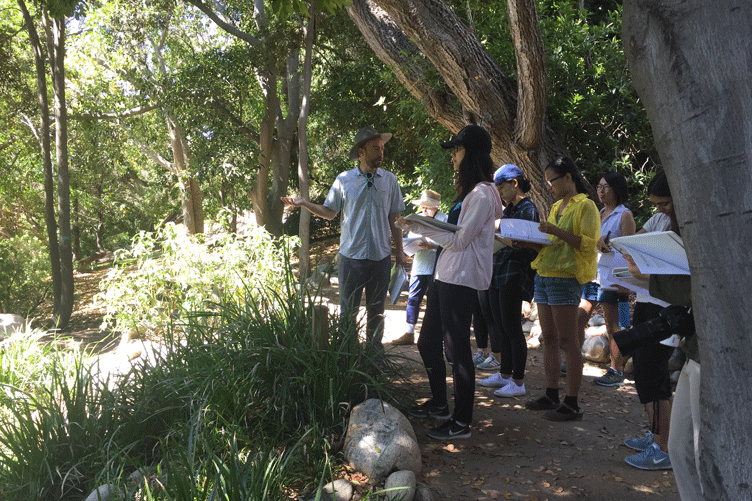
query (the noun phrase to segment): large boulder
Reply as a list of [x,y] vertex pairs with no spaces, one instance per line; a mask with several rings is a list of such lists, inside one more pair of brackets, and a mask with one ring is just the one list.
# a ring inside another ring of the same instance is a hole
[[386,496],[386,501],[413,501],[416,493],[416,477],[415,473],[409,470],[393,472],[386,480],[384,489]]
[[394,471],[409,470],[419,475],[421,467],[421,452],[413,429],[407,418],[400,412],[389,404],[377,399],[370,399],[352,409],[344,444],[345,458],[352,467],[366,475],[375,483],[381,481]]

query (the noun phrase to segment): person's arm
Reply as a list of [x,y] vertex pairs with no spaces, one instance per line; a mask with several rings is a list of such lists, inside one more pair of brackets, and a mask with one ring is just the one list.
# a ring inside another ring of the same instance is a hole
[[580,249],[582,242],[582,238],[557,227],[555,224],[545,221],[540,223],[539,228],[540,231],[557,237],[561,239],[576,250]]
[[636,230],[636,225],[632,212],[626,209],[622,214],[620,225],[620,232],[621,236],[625,236],[634,235]]
[[404,268],[407,263],[407,256],[403,250],[403,246],[402,231],[395,223],[399,215],[398,211],[397,213],[390,213],[388,217],[390,229],[396,251],[395,256],[396,263]]
[[305,207],[310,212],[320,217],[330,220],[337,216],[337,212],[325,206],[313,203],[300,197],[280,197],[280,200],[286,205]]

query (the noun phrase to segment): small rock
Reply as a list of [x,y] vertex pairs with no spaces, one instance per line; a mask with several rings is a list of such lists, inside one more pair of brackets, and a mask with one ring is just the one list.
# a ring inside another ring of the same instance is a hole
[[429,487],[423,484],[418,484],[416,487],[416,492],[415,496],[414,501],[433,501],[432,493]]
[[392,473],[387,479],[385,485],[386,497],[386,501],[413,501],[416,491],[416,477],[414,472],[409,470],[403,470]]
[[[323,486],[320,498],[319,496],[320,501],[350,501],[353,495],[354,489],[352,484],[347,479],[338,479]],[[317,498],[313,497],[310,501],[313,501]]]
[[584,343],[582,349],[582,354],[587,360],[598,363],[604,363],[610,361],[610,346],[607,338],[603,336],[593,336],[587,338]]
[[594,314],[590,319],[588,323],[589,326],[601,326],[605,325],[605,321],[603,317],[599,314]]
[[121,491],[117,487],[112,484],[107,484],[100,486],[89,494],[84,501],[113,501],[121,498]]

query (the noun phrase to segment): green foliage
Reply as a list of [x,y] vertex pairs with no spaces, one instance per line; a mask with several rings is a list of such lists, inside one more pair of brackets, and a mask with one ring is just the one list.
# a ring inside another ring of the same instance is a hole
[[[0,495],[8,500],[43,501],[80,497],[97,486],[110,482],[132,499],[157,500],[265,500],[288,499],[292,490],[310,492],[336,469],[337,456],[331,450],[343,436],[348,410],[370,396],[391,399],[389,360],[358,343],[355,331],[340,332],[336,317],[323,332],[328,343],[315,342],[310,327],[315,324],[314,302],[288,278],[280,289],[259,284],[252,294],[223,297],[221,309],[189,313],[181,339],[166,336],[160,349],[143,348],[150,354],[124,374],[102,379],[97,365],[90,366],[77,356],[44,347],[41,355],[35,341],[19,344],[17,349],[5,353],[17,360],[2,367],[25,366],[44,360],[36,369],[37,380],[4,379],[0,382],[4,390],[0,410],[5,413],[0,428]],[[130,475],[137,469],[142,476]]]
[[3,286],[0,290],[0,312],[20,314],[25,317],[32,316],[36,310],[51,294],[51,286],[47,279],[49,275],[49,259],[46,248],[36,239],[20,237],[0,240],[0,282]]
[[[279,291],[286,278],[284,260],[296,238],[287,237],[277,242],[262,228],[255,228],[246,238],[224,233],[209,244],[200,241],[173,224],[167,224],[155,233],[141,232],[134,240],[131,249],[117,251],[115,265],[102,284],[103,293],[97,298],[106,305],[105,325],[121,332],[156,335],[169,332],[183,322],[188,313],[209,308],[228,298],[237,298],[247,290],[261,290],[266,287]],[[154,259],[156,251],[161,251],[159,259]],[[131,262],[135,262],[136,270],[132,270]]]

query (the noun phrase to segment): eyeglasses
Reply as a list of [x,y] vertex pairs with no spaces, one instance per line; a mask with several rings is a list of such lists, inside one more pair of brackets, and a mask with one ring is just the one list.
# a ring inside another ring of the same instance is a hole
[[600,191],[604,191],[611,188],[610,185],[606,184],[599,184],[596,186],[596,190]]
[[371,188],[373,185],[373,174],[371,173],[365,173],[365,175],[367,179],[367,188]]
[[553,182],[566,176],[566,174],[562,174],[552,179],[546,181],[550,187],[551,186]]

